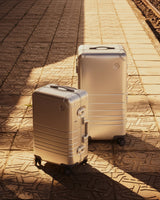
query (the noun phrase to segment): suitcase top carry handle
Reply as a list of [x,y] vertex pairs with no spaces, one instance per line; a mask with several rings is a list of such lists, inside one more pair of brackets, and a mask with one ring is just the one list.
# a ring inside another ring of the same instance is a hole
[[59,89],[63,89],[67,91],[74,92],[78,89],[67,86],[62,86],[54,85],[50,85],[51,88]]
[[89,49],[93,50],[98,49],[116,49],[114,47],[102,46],[99,46],[95,47],[90,47]]

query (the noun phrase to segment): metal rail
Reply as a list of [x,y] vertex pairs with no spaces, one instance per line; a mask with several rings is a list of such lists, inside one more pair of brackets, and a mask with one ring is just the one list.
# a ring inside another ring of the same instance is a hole
[[148,0],[141,0],[141,2],[143,2],[147,7],[153,11],[156,16],[160,19],[160,11],[157,10],[152,3]]

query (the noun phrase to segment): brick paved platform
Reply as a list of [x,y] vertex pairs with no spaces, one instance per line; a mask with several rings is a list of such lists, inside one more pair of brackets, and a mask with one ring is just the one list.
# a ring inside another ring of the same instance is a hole
[[[0,122],[0,200],[40,199],[49,200],[118,200],[160,199],[160,59],[158,46],[156,40],[144,21],[144,19],[131,0],[10,0],[0,0]],[[75,70],[75,60],[78,45],[87,44],[109,44],[116,43],[123,44],[128,54],[128,102],[126,147],[120,147],[112,141],[102,142],[92,142],[89,147],[89,160],[87,165],[75,168],[70,176],[64,175],[58,166],[46,163],[41,170],[34,166],[32,120],[31,95],[35,88],[50,83],[62,84],[77,87],[77,76]]]

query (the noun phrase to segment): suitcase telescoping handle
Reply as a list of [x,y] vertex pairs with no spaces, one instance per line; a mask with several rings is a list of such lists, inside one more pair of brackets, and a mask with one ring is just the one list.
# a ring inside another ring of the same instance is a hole
[[67,91],[74,92],[78,89],[74,88],[67,86],[62,86],[54,85],[50,85],[51,88],[60,89],[65,89]]
[[98,49],[116,49],[114,47],[104,46],[98,46],[94,47],[90,47],[89,49],[93,50]]

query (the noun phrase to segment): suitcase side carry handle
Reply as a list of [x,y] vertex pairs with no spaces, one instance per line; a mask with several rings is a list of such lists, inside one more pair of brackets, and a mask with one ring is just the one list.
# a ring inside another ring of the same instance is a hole
[[85,122],[85,133],[83,137],[83,140],[82,140],[84,144],[87,140],[88,143],[88,122],[89,121]]
[[58,89],[65,89],[67,91],[74,92],[78,89],[74,88],[67,86],[62,86],[54,85],[50,85],[51,88]]
[[90,47],[89,49],[93,50],[98,49],[116,49],[114,47],[104,46],[98,46],[94,47]]
[[85,122],[85,136],[88,137],[88,122],[89,121]]

